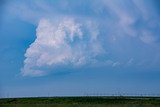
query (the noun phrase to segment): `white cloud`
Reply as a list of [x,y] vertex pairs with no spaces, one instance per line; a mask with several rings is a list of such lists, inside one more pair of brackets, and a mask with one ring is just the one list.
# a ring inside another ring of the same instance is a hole
[[118,62],[114,62],[112,65],[112,67],[115,67],[121,65],[121,63],[117,61]]
[[[9,5],[11,13],[12,13],[18,16],[23,20],[27,21],[37,26],[36,35],[36,39],[30,46],[27,50],[25,56],[24,66],[22,69],[22,75],[43,75],[47,73],[48,69],[53,69],[58,65],[63,65],[80,66],[96,62],[105,66],[108,65],[111,67],[121,66],[125,64],[132,65],[136,64],[139,60],[143,60],[142,56],[146,56],[150,54],[148,49],[154,48],[152,44],[156,44],[159,50],[158,38],[159,28],[157,17],[158,16],[153,5],[149,1],[147,2],[144,0],[104,0],[70,1],[63,0],[54,2],[43,1],[33,1],[29,0],[24,2],[15,2],[13,6]],[[127,60],[132,57],[134,58],[134,64],[132,60]],[[143,54],[142,50],[146,50],[147,54]],[[134,56],[135,51],[140,52],[135,55]],[[154,55],[150,59],[150,60],[154,60]],[[157,53],[160,52],[156,49]],[[99,55],[104,54],[101,56]]]
[[145,43],[147,44],[151,44],[156,42],[156,37],[154,37],[152,33],[147,31],[143,31],[141,37],[140,35],[140,40]]
[[99,43],[97,39],[98,34],[95,26],[94,31],[93,29],[89,29],[90,26],[86,27],[87,30],[88,28],[88,40],[85,40],[85,36],[82,31],[81,28],[82,24],[77,23],[71,18],[66,18],[62,20],[59,20],[61,21],[55,23],[50,20],[44,19],[40,20],[37,30],[36,37],[37,35],[36,39],[30,46],[27,50],[25,56],[26,58],[24,62],[24,66],[22,70],[22,75],[27,76],[27,75],[34,76],[40,76],[46,73],[45,68],[48,67],[53,67],[60,64],[64,65],[66,64],[70,64],[74,66],[80,66],[86,63],[90,63],[90,60],[97,55],[100,54],[103,49]]
[[130,66],[131,65],[133,64],[134,60],[134,58],[130,58],[126,65]]

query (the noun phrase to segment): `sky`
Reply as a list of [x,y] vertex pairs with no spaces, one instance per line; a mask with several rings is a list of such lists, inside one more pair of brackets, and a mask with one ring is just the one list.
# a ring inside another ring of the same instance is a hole
[[157,0],[1,0],[0,3],[0,97],[26,97],[49,96],[73,96],[96,95],[113,95],[117,94],[132,95],[142,94],[147,95],[160,95],[160,20],[160,2]]

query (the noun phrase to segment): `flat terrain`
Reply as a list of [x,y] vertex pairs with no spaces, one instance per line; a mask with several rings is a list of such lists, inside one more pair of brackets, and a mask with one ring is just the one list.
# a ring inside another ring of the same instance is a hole
[[160,107],[160,98],[148,97],[52,97],[46,98],[48,97],[45,97],[41,98],[10,98],[0,99],[0,107]]

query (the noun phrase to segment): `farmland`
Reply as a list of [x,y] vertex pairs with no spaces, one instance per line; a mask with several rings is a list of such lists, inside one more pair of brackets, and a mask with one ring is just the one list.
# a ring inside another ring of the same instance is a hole
[[8,98],[0,99],[0,107],[160,107],[160,98],[156,97],[42,97],[40,98]]

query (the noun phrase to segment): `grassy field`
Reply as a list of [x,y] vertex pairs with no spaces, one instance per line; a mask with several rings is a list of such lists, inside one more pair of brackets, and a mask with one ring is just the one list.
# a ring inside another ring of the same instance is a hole
[[59,97],[47,98],[43,97],[45,98],[10,98],[0,99],[0,107],[160,107],[160,98],[144,97]]

